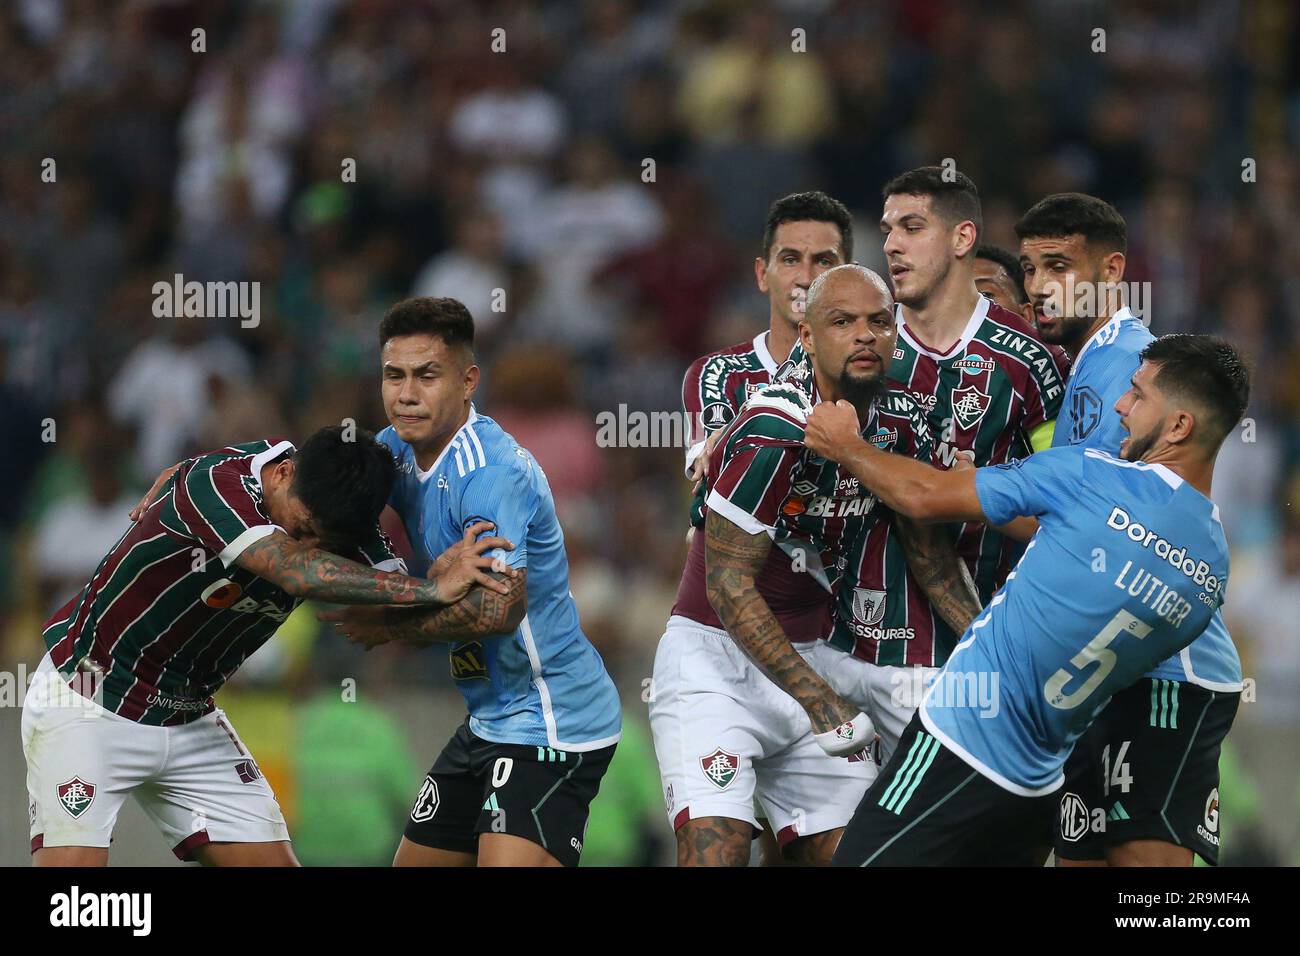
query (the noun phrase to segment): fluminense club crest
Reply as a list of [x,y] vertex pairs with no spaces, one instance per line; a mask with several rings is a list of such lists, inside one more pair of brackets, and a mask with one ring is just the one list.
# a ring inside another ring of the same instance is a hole
[[986,412],[991,401],[990,395],[981,391],[973,385],[963,389],[955,390],[952,394],[952,404],[954,416],[962,428],[967,429],[973,428],[982,418]]
[[724,790],[734,779],[739,769],[739,756],[718,748],[711,753],[699,759],[704,776],[720,790]]
[[68,814],[74,818],[78,818],[92,805],[96,791],[95,785],[82,781],[79,777],[75,776],[68,781],[57,786],[56,791],[59,803]]

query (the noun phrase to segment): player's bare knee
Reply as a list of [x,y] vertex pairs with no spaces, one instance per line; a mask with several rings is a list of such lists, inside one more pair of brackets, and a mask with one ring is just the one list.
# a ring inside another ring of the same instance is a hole
[[805,866],[829,866],[843,833],[843,827],[831,830],[796,838],[782,848],[782,857],[787,863]]

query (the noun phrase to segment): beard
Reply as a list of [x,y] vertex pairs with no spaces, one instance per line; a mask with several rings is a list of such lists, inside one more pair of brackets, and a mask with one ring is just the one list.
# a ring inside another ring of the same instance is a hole
[[1034,326],[1043,341],[1053,345],[1070,346],[1076,350],[1082,346],[1088,330],[1093,322],[1091,318],[1056,316],[1052,325],[1045,328],[1039,325],[1036,312]]
[[1142,436],[1134,436],[1130,434],[1129,440],[1121,455],[1124,461],[1135,462],[1142,461],[1145,455],[1154,445],[1164,428],[1164,419]]
[[866,379],[853,376],[846,366],[837,378],[837,387],[842,397],[849,402],[862,414],[885,393],[885,383],[883,374],[879,374],[873,378]]

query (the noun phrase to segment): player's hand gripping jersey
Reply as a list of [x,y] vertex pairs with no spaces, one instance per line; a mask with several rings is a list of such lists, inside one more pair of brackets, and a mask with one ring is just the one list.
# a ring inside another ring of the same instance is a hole
[[[249,545],[279,529],[264,508],[261,467],[294,451],[291,442],[265,440],[230,446],[183,462],[158,499],[105,556],[87,586],[48,621],[42,634],[53,665],[66,677],[90,672],[102,693],[102,706],[112,713],[145,724],[174,726],[192,721],[214,710],[213,696],[242,662],[267,640],[301,601],[267,580],[233,564]],[[406,571],[377,525],[372,538],[357,554],[341,555],[389,571]]]
[[[1059,448],[976,473],[976,486],[982,510],[990,521],[1001,524],[1023,514],[1038,517],[1040,529],[1005,585],[964,636],[923,702],[920,716],[927,730],[974,768],[1009,791],[1026,796],[1045,795],[1061,785],[1063,765],[1073,745],[1102,706],[1159,661],[1189,644],[1204,628],[1223,601],[1228,573],[1228,551],[1215,504],[1164,466],[1125,462],[1094,450]],[[971,692],[992,685],[995,712],[971,704]]]
[[486,741],[584,751],[608,747],[618,740],[621,724],[619,697],[598,653],[583,633],[569,588],[567,556],[548,481],[536,461],[491,419],[471,411],[468,420],[428,471],[420,471],[411,448],[388,427],[377,438],[393,451],[398,465],[398,477],[391,503],[403,521],[419,564],[426,565],[463,536],[465,528],[480,520],[494,523],[495,533],[515,543],[515,550],[498,555],[513,568],[526,569],[527,614],[514,633],[450,645],[451,673],[468,706],[472,733]]

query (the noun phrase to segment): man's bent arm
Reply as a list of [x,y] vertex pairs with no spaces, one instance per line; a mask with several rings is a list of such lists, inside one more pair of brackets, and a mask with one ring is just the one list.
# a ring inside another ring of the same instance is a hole
[[811,719],[814,732],[823,733],[855,718],[858,710],[841,699],[795,650],[767,603],[756,588],[757,575],[767,560],[773,542],[766,533],[750,534],[711,509],[706,516],[706,581],[708,598],[730,636],[773,683],[800,703]]
[[305,546],[278,529],[255,541],[242,551],[233,563],[269,581],[295,597],[330,603],[362,605],[411,605],[442,606],[447,603],[440,595],[439,581],[414,578],[400,573],[379,571],[314,547]]
[[859,438],[852,443],[836,450],[834,457],[868,489],[897,513],[921,522],[985,521],[976,489],[976,469],[941,470],[912,458],[879,450]]
[[926,525],[896,514],[892,519],[904,548],[904,553],[911,573],[923,589],[930,603],[943,620],[958,634],[963,634],[982,609],[977,591],[966,564],[958,555],[947,531],[939,524]]
[[393,640],[406,640],[423,645],[439,641],[459,641],[500,634],[512,634],[527,614],[526,569],[522,567],[514,578],[496,574],[491,574],[511,586],[508,594],[502,594],[475,586],[459,601],[441,608],[412,608],[390,607],[384,609],[384,625],[392,634]]

